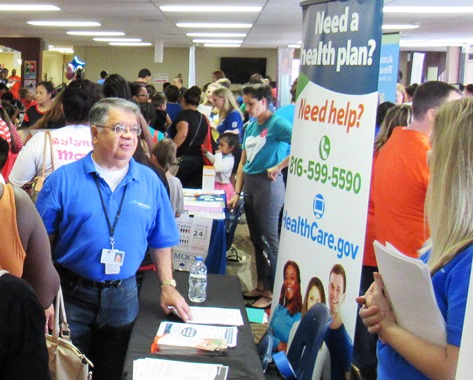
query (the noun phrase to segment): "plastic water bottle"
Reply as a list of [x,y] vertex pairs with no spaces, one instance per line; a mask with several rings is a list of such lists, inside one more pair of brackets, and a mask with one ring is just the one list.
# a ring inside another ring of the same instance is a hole
[[206,297],[207,275],[207,268],[201,256],[197,256],[195,261],[192,265],[190,269],[189,282],[189,289],[188,296],[190,301],[198,303],[205,301]]

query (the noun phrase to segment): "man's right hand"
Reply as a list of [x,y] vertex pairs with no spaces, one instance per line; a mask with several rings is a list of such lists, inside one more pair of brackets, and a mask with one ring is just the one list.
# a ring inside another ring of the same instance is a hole
[[175,288],[171,286],[162,286],[161,289],[161,299],[160,304],[166,314],[168,314],[174,310],[178,313],[180,317],[186,324],[188,320],[192,319],[192,315],[189,307],[185,300]]

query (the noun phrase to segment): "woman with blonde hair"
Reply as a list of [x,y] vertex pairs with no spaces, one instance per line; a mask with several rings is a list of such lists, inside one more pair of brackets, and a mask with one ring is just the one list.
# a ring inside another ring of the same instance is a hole
[[432,148],[429,159],[430,177],[426,200],[426,212],[431,234],[431,249],[422,259],[426,260],[430,268],[433,287],[438,306],[446,322],[447,340],[446,346],[437,345],[420,338],[399,326],[383,292],[383,283],[380,275],[376,273],[374,282],[364,297],[360,297],[357,301],[363,305],[359,313],[371,333],[377,333],[381,341],[378,347],[378,376],[379,380],[396,378],[417,379],[454,379],[456,371],[469,286],[473,251],[473,195],[471,189],[473,178],[473,100],[464,98],[449,103],[441,107],[437,114],[431,138]]
[[395,127],[401,126],[402,127],[408,126],[410,124],[412,117],[412,108],[410,104],[401,104],[393,107],[388,110],[381,126],[378,134],[375,140],[374,147],[374,152],[377,153],[387,141],[391,135]]
[[237,134],[241,136],[241,131],[243,120],[242,114],[231,91],[225,87],[219,87],[214,90],[211,97],[214,107],[218,109],[219,122],[216,128],[220,135],[226,132],[229,132]]
[[398,83],[397,82],[396,89],[396,98],[395,103],[398,105],[402,104],[406,102],[407,102],[408,96],[404,86],[402,84]]

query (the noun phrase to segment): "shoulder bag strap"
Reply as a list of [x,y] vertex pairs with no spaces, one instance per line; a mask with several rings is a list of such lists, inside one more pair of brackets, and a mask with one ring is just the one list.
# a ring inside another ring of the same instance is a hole
[[43,153],[43,161],[41,175],[44,179],[45,176],[46,168],[46,159],[47,151],[48,133],[50,132],[45,132],[44,138]]
[[47,136],[48,136],[50,148],[50,149],[51,162],[52,168],[53,173],[55,170],[54,159],[54,155],[52,139],[52,135],[50,131],[46,131]]
[[202,112],[201,114],[198,110],[197,112],[199,112],[200,116],[198,127],[198,128],[192,139],[185,152],[182,154],[181,158],[184,157],[187,152],[192,145],[195,140],[200,129],[202,118]]
[[55,307],[55,316],[53,334],[52,332],[53,337],[57,339],[59,337],[66,339],[70,339],[70,331],[67,323],[67,319],[65,311],[63,296],[61,287],[60,287],[57,294],[56,298]]

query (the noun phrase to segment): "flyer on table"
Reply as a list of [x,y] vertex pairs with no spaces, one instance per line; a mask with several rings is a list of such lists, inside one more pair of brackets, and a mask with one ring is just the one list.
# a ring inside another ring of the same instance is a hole
[[[273,309],[277,304],[283,282],[283,268],[288,260],[295,261],[299,267],[301,280],[300,289],[303,300],[310,280],[316,276],[323,285],[324,299],[333,316],[341,317],[345,333],[353,342],[357,308],[355,300],[358,294],[367,215],[376,113],[381,40],[382,11],[383,1],[355,1],[303,2],[303,43],[300,53],[300,66],[285,206],[283,213],[281,237],[273,299]],[[336,265],[335,274],[330,282],[332,268]]]

